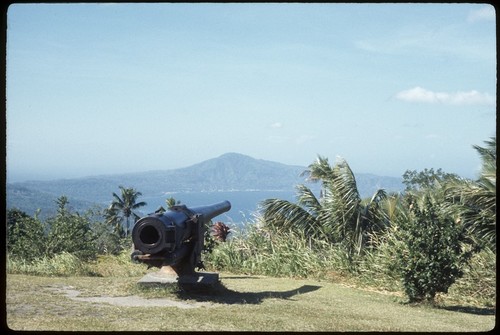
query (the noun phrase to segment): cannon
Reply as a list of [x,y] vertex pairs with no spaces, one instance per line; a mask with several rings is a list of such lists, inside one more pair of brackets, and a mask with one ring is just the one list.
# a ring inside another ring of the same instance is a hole
[[180,281],[187,278],[193,281],[200,281],[199,274],[194,270],[198,268],[203,269],[201,257],[204,244],[205,225],[215,217],[230,210],[231,206],[229,200],[209,205],[189,208],[185,205],[176,205],[163,212],[155,212],[139,219],[134,226],[132,232],[132,238],[134,246],[134,250],[131,255],[132,261],[144,263],[150,266],[161,268],[161,273],[167,276],[176,276]]

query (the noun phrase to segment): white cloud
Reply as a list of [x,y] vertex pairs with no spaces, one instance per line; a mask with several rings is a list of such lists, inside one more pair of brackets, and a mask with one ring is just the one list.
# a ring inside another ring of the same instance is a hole
[[271,123],[271,128],[282,128],[283,126],[281,122],[276,122],[272,124]]
[[496,15],[494,7],[490,5],[486,6],[481,8],[482,9],[472,10],[470,11],[467,18],[467,21],[473,23],[473,22],[482,21],[494,21]]
[[495,105],[495,98],[487,93],[483,93],[473,90],[466,92],[460,91],[451,93],[445,92],[434,92],[417,86],[417,87],[402,91],[396,94],[397,99],[409,102],[438,103],[453,105]]

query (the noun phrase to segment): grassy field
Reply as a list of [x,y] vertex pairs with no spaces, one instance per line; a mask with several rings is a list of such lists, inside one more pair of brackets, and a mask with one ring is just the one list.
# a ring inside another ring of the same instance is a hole
[[495,324],[495,309],[454,306],[431,307],[405,305],[402,297],[324,282],[226,274],[221,274],[222,284],[210,292],[189,293],[175,288],[140,288],[136,282],[142,277],[41,277],[21,275],[7,275],[6,290],[6,319],[8,327],[15,330],[113,331],[426,331],[466,332],[491,330]]

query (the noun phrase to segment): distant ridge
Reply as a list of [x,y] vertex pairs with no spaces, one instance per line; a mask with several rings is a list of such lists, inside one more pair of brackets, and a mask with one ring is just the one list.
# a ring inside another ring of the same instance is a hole
[[[82,211],[94,203],[107,205],[112,199],[112,192],[118,192],[118,186],[132,187],[141,192],[144,197],[162,196],[171,192],[184,193],[188,192],[247,191],[285,191],[294,192],[296,185],[305,183],[305,178],[299,175],[307,168],[302,166],[288,165],[276,162],[253,158],[249,156],[237,153],[227,153],[218,157],[206,160],[184,168],[112,175],[91,176],[82,178],[53,180],[49,181],[31,181],[11,183],[7,184],[7,208],[16,207],[29,213],[33,213],[38,208],[45,208],[61,195],[66,195],[75,209]],[[358,188],[362,197],[370,196],[379,188],[383,188],[389,191],[401,191],[403,187],[401,178],[383,177],[370,174],[356,174]]]

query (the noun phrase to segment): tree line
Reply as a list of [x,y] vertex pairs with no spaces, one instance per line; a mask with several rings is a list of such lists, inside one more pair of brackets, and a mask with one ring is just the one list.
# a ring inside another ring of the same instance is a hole
[[38,216],[38,211],[33,217],[18,209],[11,209],[7,211],[7,246],[8,256],[15,259],[21,259],[27,261],[34,261],[44,257],[48,257],[65,252],[73,254],[82,260],[91,260],[102,254],[117,254],[129,248],[131,243],[128,235],[131,228],[131,223],[136,221],[139,217],[135,211],[139,208],[146,205],[146,203],[137,201],[142,194],[134,189],[119,186],[120,194],[112,193],[113,200],[107,209],[91,208],[82,214],[71,211],[67,196],[60,196],[56,201],[57,209],[56,214],[42,221]]
[[[106,254],[117,255],[124,251],[131,249],[132,240],[129,235],[135,223],[140,217],[137,213],[138,209],[148,204],[137,199],[143,194],[133,188],[120,186],[120,193],[112,193],[113,200],[106,209],[91,208],[82,214],[71,211],[67,196],[61,196],[56,200],[57,210],[55,215],[42,220],[38,217],[39,211],[33,217],[18,209],[14,208],[7,211],[7,250],[9,258],[32,262],[63,253],[73,254],[83,261],[95,260],[97,256]],[[230,230],[223,222],[217,222],[207,227],[205,235],[205,252],[210,252],[218,241],[225,241]],[[169,197],[166,201],[167,208],[180,204],[180,201]],[[165,208],[161,207],[156,212],[164,212]]]

